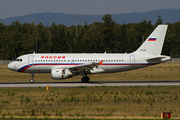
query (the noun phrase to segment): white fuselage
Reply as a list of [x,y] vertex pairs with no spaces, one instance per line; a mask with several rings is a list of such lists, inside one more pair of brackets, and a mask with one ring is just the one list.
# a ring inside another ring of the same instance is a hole
[[[47,54],[43,53],[45,54],[28,54],[18,57],[19,61],[16,60],[8,65],[8,68],[14,71],[28,73],[50,73],[53,68],[55,68],[59,67],[65,69],[71,66],[83,65],[84,64],[88,63],[104,61],[102,65],[98,65],[98,68],[95,68],[95,71],[92,70],[90,73],[106,73],[119,72],[131,70],[148,66],[153,65],[170,60],[170,57],[166,56],[163,59],[159,60],[155,60],[149,61],[145,60],[145,58],[152,57],[154,55],[140,54],[132,54],[134,53],[128,54],[98,54],[100,53],[88,54],[84,53],[80,54],[65,54],[61,53],[59,54],[55,54],[51,53]],[[19,60],[22,59],[22,61]]]

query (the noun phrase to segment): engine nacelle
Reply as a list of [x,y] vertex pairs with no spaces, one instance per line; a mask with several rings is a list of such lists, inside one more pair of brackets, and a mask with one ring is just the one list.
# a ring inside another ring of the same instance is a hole
[[63,79],[69,78],[73,76],[73,75],[70,71],[69,69],[52,69],[51,72],[52,79],[60,80]]

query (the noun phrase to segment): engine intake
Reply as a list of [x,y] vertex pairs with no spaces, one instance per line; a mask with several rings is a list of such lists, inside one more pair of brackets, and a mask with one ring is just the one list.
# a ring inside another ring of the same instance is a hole
[[52,79],[61,80],[62,79],[66,79],[72,77],[73,75],[70,71],[69,69],[52,69],[51,72]]

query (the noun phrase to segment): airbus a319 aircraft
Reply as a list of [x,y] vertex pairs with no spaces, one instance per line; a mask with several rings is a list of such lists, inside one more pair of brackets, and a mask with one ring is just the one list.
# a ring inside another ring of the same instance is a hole
[[158,64],[164,62],[171,60],[171,57],[163,55],[161,55],[161,53],[168,25],[159,25],[150,35],[140,47],[134,52],[127,54],[128,53],[121,54],[123,53],[118,53],[114,54],[110,53],[93,53],[89,54],[85,53],[77,53],[79,54],[73,53],[66,54],[62,53],[45,53],[29,54],[23,55],[19,57],[14,61],[9,64],[8,63],[8,68],[13,71],[25,73],[32,73],[30,81],[32,84],[34,81],[34,73],[51,73],[52,79],[58,80],[65,79],[78,75],[82,75],[83,76],[81,80],[83,83],[89,82],[89,77],[87,76],[88,74],[107,73],[122,72],[145,67]]

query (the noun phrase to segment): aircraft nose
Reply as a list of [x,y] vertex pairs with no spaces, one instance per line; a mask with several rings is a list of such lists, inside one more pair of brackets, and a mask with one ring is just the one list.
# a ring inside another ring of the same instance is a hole
[[7,68],[13,71],[15,71],[15,67],[14,67],[13,63],[9,63],[7,67],[9,67]]

